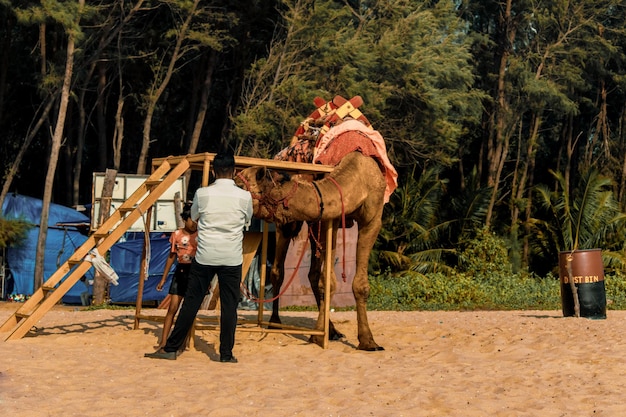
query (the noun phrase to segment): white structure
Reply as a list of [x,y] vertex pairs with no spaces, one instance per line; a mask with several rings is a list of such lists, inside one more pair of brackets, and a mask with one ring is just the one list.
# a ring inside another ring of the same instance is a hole
[[[174,232],[177,228],[177,223],[175,205],[174,206],[176,192],[178,193],[182,203],[186,198],[186,186],[184,177],[180,177],[170,186],[166,192],[161,195],[153,207],[151,219],[150,231],[157,232]],[[148,177],[147,175],[126,174],[117,174],[111,202],[110,213],[114,213],[128,198],[140,186],[145,182]],[[101,198],[105,177],[104,173],[93,173],[91,220],[91,226],[92,230],[97,229],[98,215],[100,211]],[[143,216],[127,230],[133,232],[144,231],[144,222],[147,216]]]

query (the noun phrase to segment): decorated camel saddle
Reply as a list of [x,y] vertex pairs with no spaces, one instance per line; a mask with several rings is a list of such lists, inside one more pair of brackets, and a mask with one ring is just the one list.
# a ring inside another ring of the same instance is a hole
[[274,159],[287,161],[316,163],[334,166],[338,164],[344,156],[351,152],[357,151],[376,160],[386,181],[385,202],[388,202],[390,196],[397,186],[397,172],[388,159],[384,140],[378,131],[374,130],[369,121],[358,108],[364,103],[360,96],[356,96],[348,100],[338,95],[328,102],[318,96],[314,101],[316,109],[310,116],[303,120],[293,136],[289,145],[278,153]]

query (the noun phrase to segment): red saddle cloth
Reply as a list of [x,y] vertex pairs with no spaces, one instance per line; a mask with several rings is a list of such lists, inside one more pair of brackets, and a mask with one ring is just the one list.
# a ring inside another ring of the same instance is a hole
[[351,152],[358,151],[365,155],[376,159],[384,173],[384,163],[378,151],[369,137],[360,131],[347,131],[335,137],[321,153],[316,158],[316,163],[333,166],[337,165],[345,155]]
[[357,151],[376,160],[386,180],[385,202],[389,202],[389,197],[397,186],[397,173],[387,157],[385,143],[380,133],[365,125],[359,120],[346,120],[330,129],[318,142],[314,149],[312,136],[297,136],[298,139],[289,146],[280,151],[274,158],[276,160],[311,163],[318,163],[331,166],[336,166],[347,153]]
[[387,157],[386,148],[384,140],[378,131],[366,126],[359,121],[351,119],[343,122],[330,129],[319,141],[315,150],[313,162],[332,166],[337,165],[346,154],[354,151],[358,151],[377,160],[386,181],[385,202],[389,202],[389,197],[397,187],[397,172]]

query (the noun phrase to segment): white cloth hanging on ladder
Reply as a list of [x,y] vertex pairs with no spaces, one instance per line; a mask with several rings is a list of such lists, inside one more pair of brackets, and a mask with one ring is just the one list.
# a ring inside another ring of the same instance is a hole
[[92,249],[89,253],[85,258],[85,260],[92,263],[93,267],[111,282],[115,286],[119,285],[119,278],[117,274],[111,266],[107,262],[103,256],[95,249]]

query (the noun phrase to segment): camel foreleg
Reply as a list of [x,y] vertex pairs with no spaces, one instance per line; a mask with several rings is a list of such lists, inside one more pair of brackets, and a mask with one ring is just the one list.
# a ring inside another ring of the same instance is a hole
[[[270,281],[272,285],[272,292],[274,297],[281,292],[280,290],[284,281],[284,265],[291,238],[286,234],[285,234],[282,227],[276,227],[276,244],[274,260],[270,272]],[[272,313],[270,318],[270,322],[280,324],[281,320],[279,314],[279,298],[275,298],[272,303]]]
[[[311,231],[309,234],[309,238],[311,249],[311,263],[308,275],[308,277],[316,302],[319,311],[322,311],[323,304],[324,284],[325,282],[322,268],[323,264],[323,258],[322,254],[323,246],[321,246],[323,235],[322,233],[318,233],[321,226],[320,222],[313,224],[309,224]],[[346,336],[335,328],[334,324],[329,319],[329,340],[339,340]],[[333,293],[334,294],[336,286],[336,280],[335,284],[331,290],[331,298]],[[336,232],[334,238],[336,241]],[[318,244],[319,246],[319,254],[318,251]]]
[[369,297],[370,287],[368,277],[368,264],[370,254],[381,226],[381,221],[378,219],[366,225],[359,224],[359,233],[357,242],[356,263],[356,270],[352,285],[352,288],[356,303],[358,334],[359,343],[358,350],[375,351],[384,350],[384,348],[378,345],[375,341],[368,322],[367,311],[367,301]]
[[[325,265],[323,261],[326,257],[326,234],[323,230],[321,233],[315,234],[319,238],[313,239],[310,233],[311,250],[315,251],[316,246],[319,245],[319,256],[312,256],[311,261],[311,268],[309,272],[309,280],[315,297],[319,312],[316,327],[317,330],[323,330],[325,322],[325,312],[324,307],[325,297],[329,297],[331,301],[336,289],[336,276],[333,264],[329,265]],[[331,260],[335,259],[336,248],[337,228],[338,223],[334,220],[332,230]],[[329,340],[339,340],[345,336],[337,330],[329,318]],[[323,346],[323,337],[318,335],[312,335],[309,342]],[[330,288],[325,288],[325,278],[326,268],[330,268]],[[317,228],[322,226],[318,223]]]

